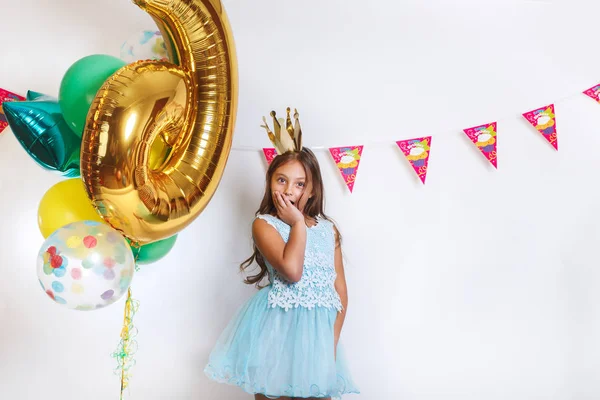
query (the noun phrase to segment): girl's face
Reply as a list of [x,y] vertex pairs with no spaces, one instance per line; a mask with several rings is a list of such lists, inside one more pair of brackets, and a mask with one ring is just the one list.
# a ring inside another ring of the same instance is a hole
[[303,211],[307,201],[312,195],[312,187],[310,181],[307,177],[303,166],[298,160],[292,160],[278,167],[273,174],[271,181],[271,195],[275,192],[281,193],[285,196],[301,211]]

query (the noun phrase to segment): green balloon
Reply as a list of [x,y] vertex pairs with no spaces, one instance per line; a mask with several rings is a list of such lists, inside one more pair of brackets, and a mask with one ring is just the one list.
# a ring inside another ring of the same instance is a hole
[[88,111],[97,92],[106,80],[127,63],[118,58],[107,55],[90,55],[75,62],[66,72],[61,82],[59,92],[59,102],[64,120],[65,120],[70,128],[81,138],[84,129]]
[[138,248],[132,247],[134,258],[137,257],[136,263],[140,264],[150,264],[155,262],[166,256],[173,247],[177,239],[177,235],[158,241],[144,245]]

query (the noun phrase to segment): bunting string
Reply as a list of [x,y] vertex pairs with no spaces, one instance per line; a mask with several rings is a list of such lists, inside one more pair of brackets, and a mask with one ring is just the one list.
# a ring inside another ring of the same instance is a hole
[[[405,139],[400,135],[384,139],[368,140],[352,139],[343,141],[347,143],[360,143],[365,147],[387,147],[394,146],[396,141]],[[237,145],[233,145],[231,149],[235,151],[246,152],[253,152],[262,151],[265,147],[253,145],[246,145],[241,144]],[[438,141],[442,136],[446,136],[454,134],[460,134],[465,127],[441,130],[429,135],[437,138]],[[510,115],[506,114],[499,118],[494,119],[499,124],[506,122],[510,120],[515,120],[523,117],[520,111]],[[579,96],[585,95],[584,91],[565,96],[551,103],[554,105],[560,104]],[[314,151],[320,151],[329,153],[329,149],[336,146],[330,146],[323,144],[305,146]],[[600,85],[597,85],[588,90],[596,89],[595,93],[598,93],[598,98],[600,99]],[[415,137],[419,136],[419,132],[415,132]],[[600,104],[600,100],[596,101]],[[259,132],[258,127],[256,132]]]
[[[429,173],[428,164],[432,149],[432,143],[437,143],[440,138],[448,137],[452,134],[460,134],[461,130],[494,168],[498,168],[498,154],[497,141],[502,135],[498,128],[498,124],[523,117],[557,152],[559,139],[555,108],[556,104],[563,103],[577,96],[584,95],[600,103],[600,83],[581,92],[563,97],[550,104],[545,105],[524,113],[515,113],[471,128],[449,129],[438,132],[430,136],[419,136],[419,132],[415,132],[415,136],[408,138],[397,137],[385,139],[369,140],[358,143],[345,139],[346,146],[332,147],[321,144],[307,147],[314,151],[323,151],[329,154],[337,167],[348,189],[352,194],[364,148],[388,147],[396,145],[407,161],[407,165],[412,169],[420,181],[425,185],[427,174]],[[253,152],[262,151],[268,165],[277,154],[275,148],[244,145],[232,145],[231,151],[246,151]],[[0,105],[4,101],[19,101],[20,97],[10,92],[0,89]],[[2,110],[0,106],[0,131],[5,127],[2,123]]]

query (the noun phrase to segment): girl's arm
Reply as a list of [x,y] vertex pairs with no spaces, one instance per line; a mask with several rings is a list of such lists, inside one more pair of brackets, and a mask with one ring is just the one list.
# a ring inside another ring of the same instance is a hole
[[339,238],[339,233],[335,227],[336,239],[334,260],[336,273],[337,275],[335,283],[335,288],[340,297],[342,305],[342,310],[337,315],[334,327],[334,355],[337,355],[337,346],[346,314],[348,303],[348,295],[346,281],[344,272],[342,252],[341,249],[341,244]]
[[254,221],[252,229],[254,241],[260,252],[273,267],[290,282],[297,282],[302,278],[307,232],[304,216],[285,196],[275,193],[274,198],[275,204],[277,208],[279,218],[281,219],[291,227],[289,238],[287,243],[285,243],[278,232],[264,220],[258,218]]

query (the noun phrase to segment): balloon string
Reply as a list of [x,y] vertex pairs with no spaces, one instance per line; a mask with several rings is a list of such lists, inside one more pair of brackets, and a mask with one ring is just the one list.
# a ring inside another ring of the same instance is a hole
[[125,305],[124,319],[120,337],[121,337],[117,351],[114,352],[112,356],[117,360],[118,365],[117,369],[120,374],[120,400],[124,400],[124,391],[128,387],[130,375],[129,371],[136,364],[133,356],[137,348],[137,343],[134,339],[137,334],[137,329],[132,325],[133,318],[139,307],[139,302],[133,299],[131,295],[131,288],[129,288],[127,298]]
[[[137,336],[137,329],[133,324],[133,319],[139,308],[139,301],[132,299],[132,293],[131,288],[128,288],[127,297],[125,304],[123,323],[120,336],[120,341],[117,349],[112,355],[118,362],[117,371],[120,375],[120,400],[124,400],[124,393],[129,384],[130,370],[135,364],[133,356],[137,349],[137,343],[134,338]],[[137,268],[137,260],[138,256],[136,253],[135,260],[136,270]]]
[[[128,354],[129,346],[129,327],[128,320],[131,314],[131,290],[129,287],[125,308],[124,319],[123,326],[121,334],[121,338],[123,339],[123,352],[125,355]],[[121,372],[120,400],[123,400],[123,393],[127,386],[128,382],[126,375],[126,369],[122,367]]]
[[132,248],[135,249],[134,256],[134,267],[136,272],[138,272],[140,270],[138,262],[138,260],[140,253],[141,249],[141,245],[136,241],[132,241],[131,244]]

